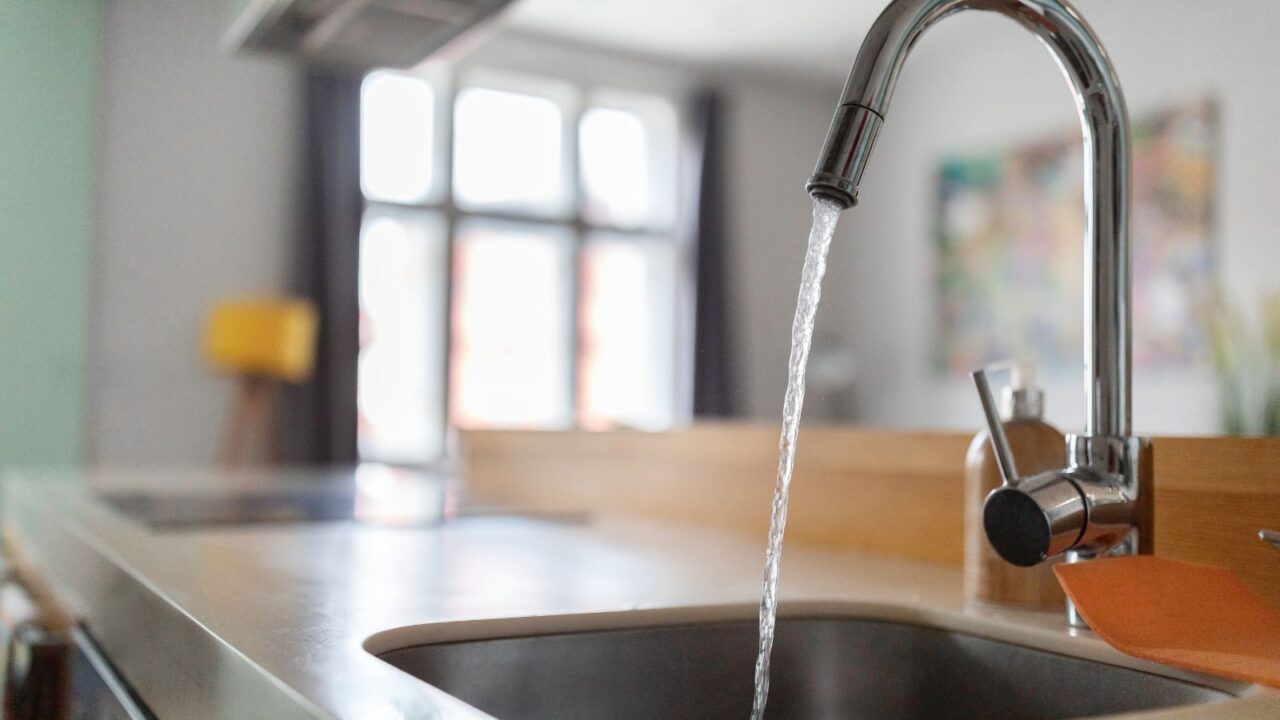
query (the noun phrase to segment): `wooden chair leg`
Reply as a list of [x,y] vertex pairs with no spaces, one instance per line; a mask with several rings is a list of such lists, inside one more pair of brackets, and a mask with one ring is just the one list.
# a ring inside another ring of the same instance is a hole
[[232,469],[245,467],[252,453],[254,435],[269,422],[270,400],[270,381],[265,378],[250,376],[242,376],[227,421],[219,454],[220,464],[224,467]]
[[276,466],[285,464],[285,452],[283,432],[280,423],[280,391],[282,384],[277,380],[268,380],[268,387],[264,393],[262,418],[263,432],[265,443],[265,458],[268,465]]

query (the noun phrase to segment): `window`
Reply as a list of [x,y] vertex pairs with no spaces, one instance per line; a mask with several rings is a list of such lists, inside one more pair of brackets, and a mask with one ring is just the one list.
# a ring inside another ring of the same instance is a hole
[[438,350],[444,335],[446,298],[438,275],[448,262],[443,223],[438,214],[389,206],[371,206],[366,213],[361,234],[359,263],[360,345],[357,383],[358,439],[361,455],[393,462],[410,462],[443,453],[444,414],[438,410],[444,403],[444,362]]
[[473,219],[460,223],[455,239],[454,288],[451,353],[450,416],[461,427],[513,426],[539,428],[563,428],[573,425],[571,402],[573,329],[572,323],[573,241],[565,228]]
[[580,321],[579,327],[581,348],[579,378],[581,389],[578,418],[583,428],[606,429],[617,424],[646,429],[668,428],[674,421],[674,408],[669,399],[675,396],[673,365],[652,361],[652,357],[675,357],[676,287],[678,256],[673,245],[656,238],[641,240],[610,233],[592,233],[583,249]]
[[562,129],[565,120],[567,99],[558,104],[549,97],[474,86],[462,89],[455,102],[453,148],[454,158],[453,193],[459,208],[478,211],[505,211],[519,214],[549,217],[563,216],[569,209],[570,191]]
[[454,91],[438,76],[377,70],[366,77],[362,91],[361,183],[366,199],[360,257],[359,447],[362,458],[397,463],[427,462],[444,455],[447,428],[667,428],[687,414],[688,399],[681,399],[680,368],[688,368],[689,341],[679,335],[685,251],[673,235],[677,212],[678,120],[674,105],[659,96],[574,86],[562,81],[487,72],[469,72]]

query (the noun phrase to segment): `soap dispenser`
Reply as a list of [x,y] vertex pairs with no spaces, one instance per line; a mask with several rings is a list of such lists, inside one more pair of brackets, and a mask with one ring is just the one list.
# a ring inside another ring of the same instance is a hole
[[[1006,562],[988,545],[983,526],[983,504],[988,494],[1002,484],[1001,476],[987,429],[983,429],[973,439],[967,453],[965,472],[965,555],[964,576],[966,597],[994,603],[1031,608],[1060,609],[1064,601],[1064,594],[1052,570],[1052,563],[1044,563],[1031,567],[1019,567]],[[1023,474],[1029,475],[1062,467],[1065,459],[1065,439],[1063,434],[1043,420],[1044,391],[1034,385],[1034,377],[1028,365],[1010,365],[1011,383],[1002,391],[1001,408],[1003,424],[1016,465]]]

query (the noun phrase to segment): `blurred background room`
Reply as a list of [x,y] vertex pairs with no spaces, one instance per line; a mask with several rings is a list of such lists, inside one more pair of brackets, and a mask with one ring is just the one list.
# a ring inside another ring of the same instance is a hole
[[1249,0],[0,0],[0,714],[5,718],[378,719],[593,718],[817,718],[1118,717],[1130,711],[1167,718],[1280,717],[1280,660],[1280,2]]
[[[3,465],[186,466],[245,463],[431,465],[457,457],[457,429],[668,430],[706,419],[778,423],[786,377],[788,337],[811,207],[804,186],[858,41],[882,6],[878,1],[810,0],[800,2],[585,0],[370,2],[190,2],[183,0],[3,0],[0,12],[0,455]],[[905,73],[857,208],[843,216],[833,248],[810,370],[808,421],[972,431],[981,421],[965,372],[1007,357],[1035,366],[1054,425],[1080,427],[1081,172],[1072,99],[1033,37],[1001,18],[972,12],[929,33]],[[1274,198],[1280,159],[1278,11],[1264,0],[1078,0],[1121,75],[1135,129],[1135,427],[1140,434],[1280,433],[1280,205]]]

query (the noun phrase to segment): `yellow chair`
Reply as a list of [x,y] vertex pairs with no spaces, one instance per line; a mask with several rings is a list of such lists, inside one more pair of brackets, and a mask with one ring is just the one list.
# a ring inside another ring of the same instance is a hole
[[295,298],[243,298],[220,302],[210,312],[205,334],[204,349],[206,359],[214,369],[236,376],[239,381],[237,396],[230,412],[219,450],[220,461],[224,466],[237,467],[244,465],[249,456],[255,431],[260,430],[266,439],[268,460],[277,463],[284,457],[275,416],[274,396],[282,382],[301,383],[309,379],[313,372],[319,321],[318,314],[311,301]]

